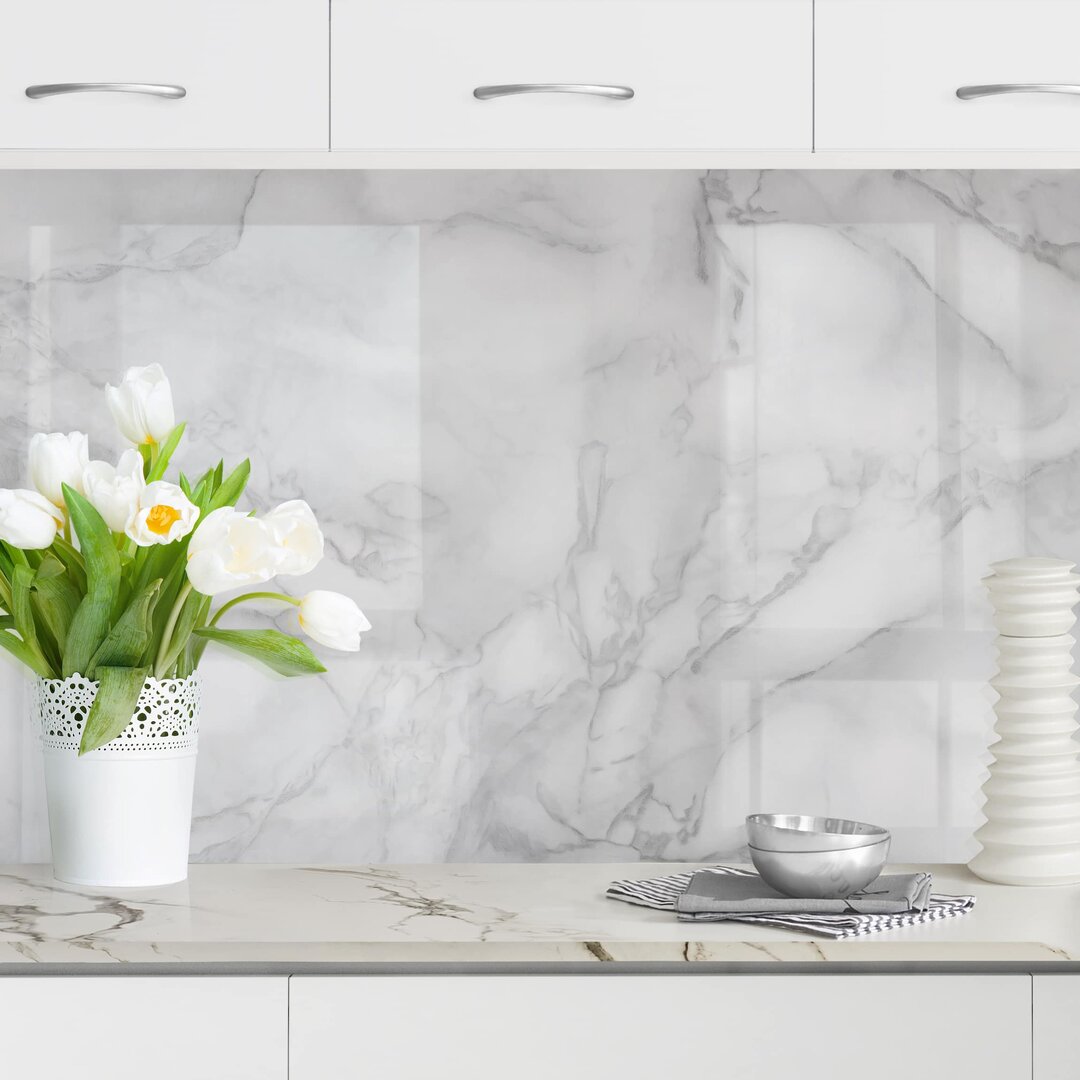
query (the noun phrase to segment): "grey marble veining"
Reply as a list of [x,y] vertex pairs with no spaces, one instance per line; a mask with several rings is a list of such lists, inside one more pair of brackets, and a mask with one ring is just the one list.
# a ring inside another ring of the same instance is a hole
[[952,895],[976,895],[974,910],[962,916],[847,940],[816,939],[799,931],[742,923],[685,923],[669,913],[608,899],[604,892],[611,881],[687,870],[685,864],[485,865],[330,866],[308,863],[299,865],[196,865],[186,882],[149,889],[103,890],[54,882],[44,866],[0,866],[0,973],[17,976],[60,964],[68,970],[90,964],[115,971],[145,965],[174,970],[178,964],[259,965],[287,973],[301,964],[421,965],[730,963],[765,968],[778,964],[936,965],[957,963],[984,966],[1035,963],[1073,971],[1080,957],[1075,912],[1080,887],[1024,890],[981,882],[961,866],[930,866],[936,888]]
[[[211,455],[253,456],[252,506],[304,496],[324,521],[330,555],[311,583],[354,593],[376,626],[358,656],[335,657],[325,680],[280,682],[209,652],[193,843],[199,860],[368,862],[726,858],[742,848],[741,817],[758,809],[842,814],[890,824],[899,860],[954,860],[969,856],[990,732],[991,623],[979,580],[992,560],[1028,552],[1080,559],[1080,349],[1080,177],[1073,173],[735,172],[265,172],[2,173],[0,178],[0,470],[19,482],[30,432],[83,427],[101,456],[119,449],[100,391],[127,364],[165,363],[191,436],[182,460],[192,470]],[[18,672],[0,667],[0,859],[47,859],[41,772]]]

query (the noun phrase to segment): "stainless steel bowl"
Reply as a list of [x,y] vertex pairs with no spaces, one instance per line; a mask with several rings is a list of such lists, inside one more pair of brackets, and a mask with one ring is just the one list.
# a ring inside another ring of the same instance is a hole
[[849,849],[818,851],[768,851],[750,845],[750,857],[763,880],[777,891],[796,898],[842,898],[864,889],[878,877],[887,860],[891,840],[886,839],[877,843]]
[[748,841],[751,846],[772,851],[815,851],[848,849],[878,843],[891,837],[888,830],[878,826],[840,818],[777,814],[753,814],[746,818]]

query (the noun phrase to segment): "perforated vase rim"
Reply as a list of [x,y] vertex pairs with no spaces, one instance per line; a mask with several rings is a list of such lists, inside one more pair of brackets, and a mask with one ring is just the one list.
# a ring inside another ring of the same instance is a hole
[[[146,679],[131,720],[119,735],[93,753],[113,757],[160,757],[187,756],[197,751],[202,686],[196,673],[186,678],[159,680],[151,676]],[[99,685],[77,673],[65,679],[37,679],[34,684],[33,711],[44,750],[77,753],[84,726]]]

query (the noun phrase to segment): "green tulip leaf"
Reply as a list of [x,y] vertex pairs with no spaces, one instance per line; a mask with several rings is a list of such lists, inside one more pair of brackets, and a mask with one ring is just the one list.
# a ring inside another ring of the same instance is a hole
[[196,490],[201,487],[208,487],[212,492],[214,484],[215,467],[210,467],[201,475],[194,485]]
[[[226,506],[234,506],[243,492],[250,476],[251,467],[249,459],[245,459],[222,480],[218,472],[217,477],[217,483],[207,509],[208,513]],[[219,462],[218,470],[223,468]]]
[[34,611],[41,623],[52,637],[62,655],[69,629],[82,598],[80,592],[69,576],[63,563],[50,552],[43,560],[34,576],[31,597]]
[[98,671],[99,687],[84,727],[79,750],[80,755],[96,750],[116,737],[130,722],[148,673],[149,668],[101,667]]
[[13,568],[7,572],[0,570],[0,609],[6,611],[10,611],[12,604],[12,596],[10,579],[13,572]]
[[[179,678],[190,674],[197,668],[209,639],[192,637],[187,648],[181,658]],[[200,595],[201,599],[194,625],[201,628],[205,625],[210,613],[213,597]]]
[[39,639],[37,628],[34,618],[31,590],[35,572],[28,565],[18,564],[13,568],[11,614],[14,621],[14,626],[27,650],[32,655],[44,666],[53,672],[53,663],[59,658],[54,655],[51,662],[46,655],[46,644]]
[[280,674],[290,676],[321,673],[327,671],[305,643],[296,638],[273,629],[245,630],[224,630],[206,627],[193,630],[196,637],[225,645],[261,662]]
[[66,572],[63,563],[50,551],[46,551],[35,575],[35,584],[39,581],[48,578],[61,576]]
[[79,539],[87,577],[87,590],[70,624],[63,652],[62,671],[64,677],[85,672],[94,654],[108,633],[113,612],[120,590],[121,564],[112,534],[101,516],[86,499],[64,484],[64,496],[72,524]]
[[194,486],[191,496],[191,500],[199,509],[199,516],[196,522],[196,530],[201,521],[206,517],[210,501],[214,493],[213,470],[208,470]]
[[53,540],[52,552],[59,561],[63,564],[72,583],[80,595],[85,595],[87,588],[87,584],[85,562],[81,553],[71,544],[59,535]]
[[0,575],[6,582],[10,582],[13,570],[14,562],[7,550],[7,545],[2,541],[0,541]]
[[96,677],[96,670],[100,667],[131,667],[140,663],[153,641],[153,614],[162,583],[158,578],[134,596],[91,659],[86,677],[92,679]]
[[5,557],[5,564],[8,569],[9,577],[11,568],[19,564],[28,565],[27,552],[4,541],[0,541],[0,551],[2,551]]
[[186,425],[182,422],[174,428],[160,445],[153,466],[146,472],[146,482],[150,483],[162,479],[184,433]]
[[182,677],[178,672],[175,676],[170,674],[186,647],[194,627],[198,624],[205,598],[200,594],[191,589],[184,599],[170,636],[167,648],[159,663],[155,664],[155,676],[160,679],[168,677]]
[[[10,628],[5,626],[0,632],[0,647],[8,652],[17,660],[43,678],[50,679],[55,677],[55,673],[40,655],[29,648],[26,642],[22,641]],[[13,622],[13,618],[5,615],[4,619]]]

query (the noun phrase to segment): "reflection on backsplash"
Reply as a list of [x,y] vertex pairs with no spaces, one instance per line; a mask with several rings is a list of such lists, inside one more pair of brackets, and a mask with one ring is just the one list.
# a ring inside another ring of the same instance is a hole
[[[17,481],[29,432],[86,426],[100,455],[119,449],[103,410],[82,405],[125,365],[162,361],[193,435],[231,460],[253,453],[252,504],[307,497],[326,526],[329,557],[311,584],[356,594],[377,628],[356,657],[342,658],[321,681],[279,681],[209,654],[193,849],[201,860],[330,861],[709,859],[737,854],[748,810],[837,813],[891,825],[896,859],[945,861],[969,855],[991,723],[992,633],[979,579],[992,560],[1028,551],[1078,558],[1080,409],[1080,177],[1072,173],[694,172],[246,172],[0,173],[0,477]],[[0,861],[47,857],[40,764],[25,713],[21,673],[0,667]]]

